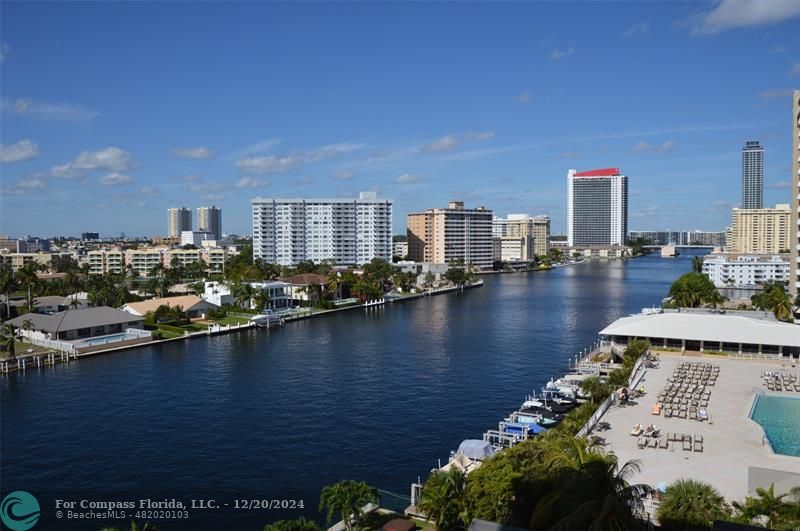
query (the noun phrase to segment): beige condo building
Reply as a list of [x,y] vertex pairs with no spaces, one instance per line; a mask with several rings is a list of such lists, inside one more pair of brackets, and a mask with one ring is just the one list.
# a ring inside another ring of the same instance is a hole
[[778,204],[774,208],[752,209],[733,208],[732,221],[726,247],[729,252],[748,253],[770,253],[774,254],[784,252],[790,248],[790,226],[792,215],[789,204]]
[[447,208],[433,208],[421,213],[408,214],[407,221],[408,249],[409,258],[414,261],[438,263],[450,263],[455,260],[463,260],[464,264],[479,268],[491,268],[493,259],[492,223],[493,215],[492,210],[481,207],[470,209],[464,208],[464,203],[460,201],[451,201]]

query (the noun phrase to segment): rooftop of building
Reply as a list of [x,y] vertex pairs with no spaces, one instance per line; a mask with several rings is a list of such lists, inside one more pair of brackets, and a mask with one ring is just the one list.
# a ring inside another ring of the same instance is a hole
[[619,168],[600,168],[602,169],[597,169],[574,173],[573,176],[576,177],[606,177],[618,175],[622,175]]
[[609,337],[614,336],[648,338],[662,338],[680,340],[737,343],[753,345],[775,345],[789,347],[800,347],[800,326],[778,321],[769,312],[721,311],[680,309],[682,310],[665,310],[661,313],[640,314],[618,319],[601,331],[600,335]]
[[18,327],[22,327],[25,322],[30,320],[31,329],[47,332],[63,331],[118,324],[123,324],[142,320],[142,318],[110,307],[102,306],[96,307],[68,310],[49,315],[30,313],[11,319],[9,322]]
[[125,307],[129,308],[139,314],[144,315],[149,312],[153,312],[159,307],[163,305],[171,307],[175,307],[180,306],[185,312],[201,302],[208,302],[195,295],[184,295],[180,296],[157,298],[151,299],[139,302],[131,302],[126,304]]

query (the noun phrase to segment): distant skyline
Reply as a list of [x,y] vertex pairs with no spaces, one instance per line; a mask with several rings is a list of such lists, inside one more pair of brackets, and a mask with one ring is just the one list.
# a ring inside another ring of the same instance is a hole
[[499,217],[512,212],[551,216],[553,233],[565,233],[567,172],[617,166],[630,178],[629,230],[721,230],[730,224],[731,210],[741,199],[741,147],[750,139],[764,145],[764,206],[790,202],[792,155],[791,88],[800,86],[800,1],[723,0],[710,2],[570,3],[210,3],[60,3],[6,2],[0,3],[0,234],[54,236],[98,231],[103,235],[164,235],[167,231],[167,208],[218,205],[223,211],[223,232],[250,233],[252,197],[353,197],[367,189],[394,200],[393,232],[405,233],[406,214],[456,201],[492,208]]

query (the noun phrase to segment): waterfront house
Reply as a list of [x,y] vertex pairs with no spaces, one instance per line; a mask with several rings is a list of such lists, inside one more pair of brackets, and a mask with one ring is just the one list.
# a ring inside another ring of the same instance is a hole
[[264,282],[251,282],[250,285],[257,291],[266,291],[269,297],[268,308],[275,309],[287,308],[291,306],[292,294],[292,285],[287,282],[281,281],[266,281]]
[[[61,311],[51,315],[32,313],[28,313],[13,319],[8,322],[19,328],[22,335],[33,338],[46,339],[55,339],[69,341],[122,333],[129,329],[144,329],[144,318],[105,306],[87,308]],[[24,328],[27,323],[28,328]]]
[[156,298],[138,302],[131,302],[124,305],[121,310],[137,316],[144,316],[149,312],[154,312],[161,306],[166,306],[173,308],[180,306],[189,318],[204,318],[207,312],[220,307],[195,295],[185,295],[172,297]]
[[[291,288],[291,296],[292,300],[297,302],[304,301],[310,302],[312,305],[318,303],[318,298],[326,289],[328,279],[326,276],[312,273],[305,273],[282,279],[286,283],[290,284]],[[334,296],[335,299],[340,297]]]

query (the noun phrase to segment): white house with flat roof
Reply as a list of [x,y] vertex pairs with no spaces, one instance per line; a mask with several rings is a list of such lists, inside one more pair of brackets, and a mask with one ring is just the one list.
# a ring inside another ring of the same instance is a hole
[[771,313],[750,311],[693,310],[689,309],[673,310],[666,309],[658,313],[644,313],[619,319],[602,330],[600,336],[624,345],[633,338],[646,339],[655,347],[675,348],[687,351],[712,351],[736,353],[784,355],[800,356],[800,325],[781,322],[775,319]]

